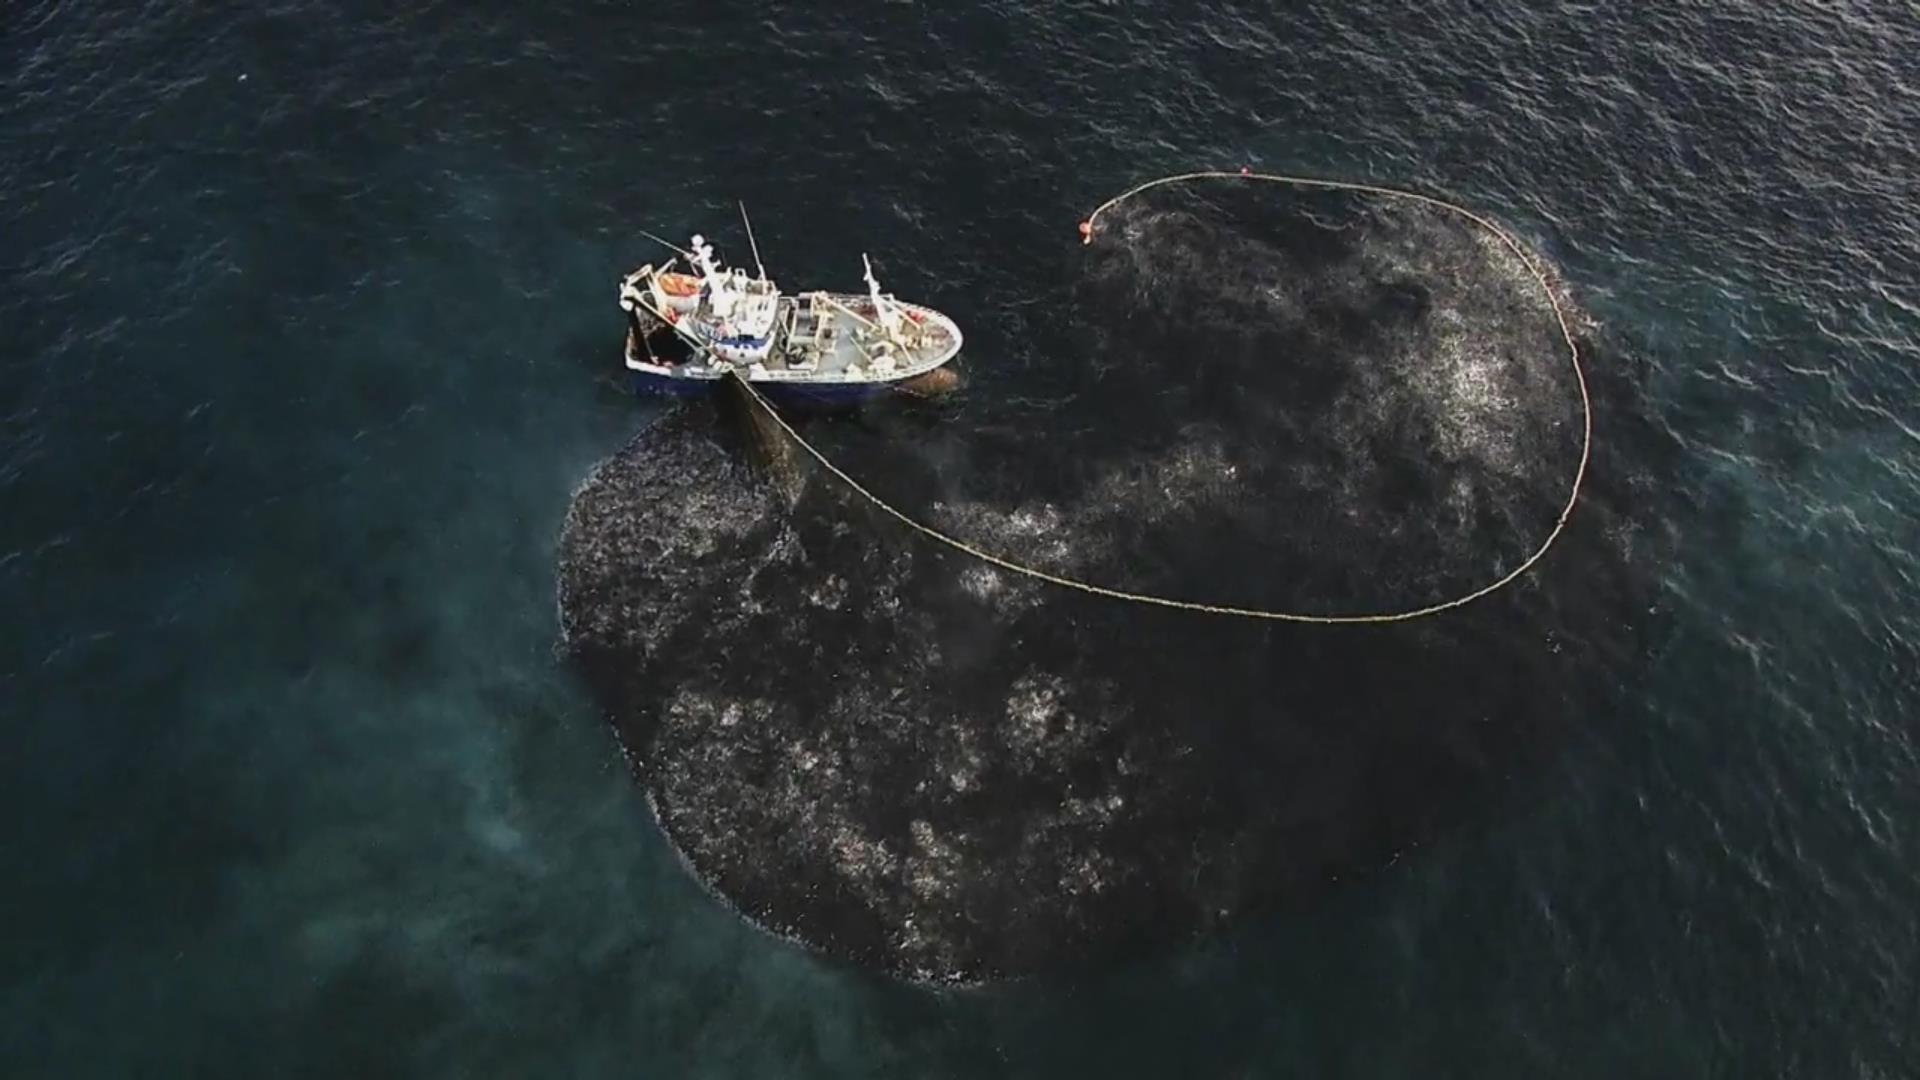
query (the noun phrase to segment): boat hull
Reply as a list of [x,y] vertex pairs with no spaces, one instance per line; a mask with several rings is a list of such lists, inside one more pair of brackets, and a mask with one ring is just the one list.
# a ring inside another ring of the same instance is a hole
[[[787,381],[753,381],[754,388],[769,400],[784,404],[849,405],[870,400],[895,390],[896,382],[802,383]],[[723,381],[716,378],[699,378],[630,370],[630,386],[635,395],[681,398],[703,397],[717,392]]]
[[[756,357],[735,356],[715,344],[695,343],[673,332],[659,319],[647,320],[645,312],[633,313],[624,355],[632,392],[644,396],[687,398],[709,395],[721,386],[727,368],[737,373],[767,399],[787,405],[847,406],[899,391],[921,397],[941,395],[959,384],[957,377],[939,375],[960,350],[963,338],[951,319],[929,308],[902,304],[909,317],[922,324],[933,322],[945,338],[939,352],[886,371],[777,367],[771,371],[757,361],[773,350],[764,347]],[[704,351],[717,353],[722,365],[701,360]]]

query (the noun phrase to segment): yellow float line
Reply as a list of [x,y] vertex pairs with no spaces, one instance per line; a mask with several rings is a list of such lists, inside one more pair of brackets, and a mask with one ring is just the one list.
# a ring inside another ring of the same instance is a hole
[[1582,404],[1582,447],[1569,496],[1548,536],[1528,558],[1498,580],[1455,598],[1409,610],[1362,614],[1328,615],[1204,603],[1117,589],[1064,577],[999,556],[914,519],[880,498],[836,465],[785,421],[747,380],[732,375],[749,397],[819,464],[872,505],[926,537],[1005,571],[1073,590],[1115,600],[1207,614],[1316,625],[1380,624],[1408,621],[1456,609],[1483,598],[1513,583],[1538,563],[1561,536],[1581,495],[1590,459],[1592,443],[1592,403],[1570,321],[1550,281],[1518,241],[1491,220],[1468,209],[1431,196],[1373,185],[1248,172],[1202,171],[1171,176],[1145,182],[1100,205],[1081,226],[1082,237],[1090,244],[1099,216],[1129,198],[1161,185],[1204,179],[1224,179],[1284,183],[1301,187],[1353,191],[1411,200],[1457,213],[1488,230],[1510,249],[1532,273],[1545,292],[1567,344]]

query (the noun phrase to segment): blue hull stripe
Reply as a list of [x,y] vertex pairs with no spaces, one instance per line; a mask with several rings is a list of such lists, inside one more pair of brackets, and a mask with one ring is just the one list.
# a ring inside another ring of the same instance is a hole
[[[894,383],[820,384],[806,384],[771,382],[757,382],[754,387],[771,400],[794,402],[852,403],[869,399],[887,392]],[[693,379],[668,376],[636,371],[631,373],[633,391],[642,396],[698,397],[713,393],[721,384],[721,380]]]

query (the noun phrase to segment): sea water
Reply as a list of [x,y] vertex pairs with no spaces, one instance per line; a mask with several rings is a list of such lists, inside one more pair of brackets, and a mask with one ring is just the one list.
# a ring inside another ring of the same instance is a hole
[[[1898,7],[1641,9],[1111,4],[634,7],[626,4],[154,6],[16,4],[0,37],[0,231],[7,286],[0,300],[0,700],[8,717],[4,1062],[9,1075],[1555,1075],[1896,1076],[1914,1068],[1920,1013],[1915,712],[1920,233],[1914,225],[1919,29]],[[573,486],[657,413],[617,386],[616,277],[651,255],[637,229],[718,231],[745,199],[771,268],[796,285],[851,280],[866,249],[890,288],[941,307],[968,329],[972,394],[1049,368],[1050,297],[1073,274],[1074,223],[1109,193],[1163,172],[1242,165],[1440,190],[1500,218],[1554,260],[1678,455],[1658,479],[1674,549],[1653,571],[1669,630],[1606,722],[1591,725],[1496,813],[1349,889],[1075,981],[940,995],[849,970],[747,927],[693,883],[661,838],[598,710],[555,648],[554,545]]]

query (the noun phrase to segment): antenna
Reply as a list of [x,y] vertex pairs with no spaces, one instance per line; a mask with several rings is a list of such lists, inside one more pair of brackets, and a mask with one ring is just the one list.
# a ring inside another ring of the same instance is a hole
[[766,280],[766,274],[757,247],[743,201],[740,201],[739,207],[759,276],[762,281]]
[[691,253],[677,246],[646,230],[642,229],[638,231],[644,236],[686,257],[691,258]]
[[863,253],[864,280],[868,286],[877,324],[892,338],[897,332],[898,313],[893,306],[882,294],[867,254]]

